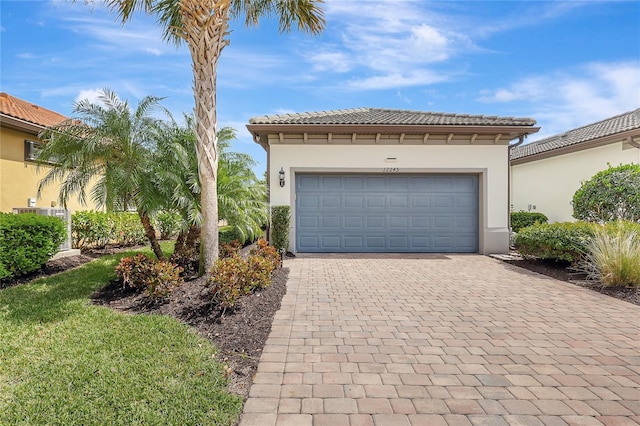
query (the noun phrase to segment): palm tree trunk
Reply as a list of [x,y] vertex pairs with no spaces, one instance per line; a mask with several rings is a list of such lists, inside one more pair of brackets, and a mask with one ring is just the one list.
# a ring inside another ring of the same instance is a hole
[[141,222],[145,231],[145,234],[150,243],[152,249],[158,260],[164,260],[164,254],[158,242],[155,229],[151,223],[150,217],[147,212],[142,211],[138,210],[138,214]]
[[208,274],[218,256],[218,213],[216,184],[218,159],[217,141],[216,86],[217,65],[222,49],[229,43],[225,38],[228,29],[229,9],[230,0],[183,0],[180,2],[183,26],[182,36],[188,44],[193,61],[194,91],[196,106],[196,147],[198,159],[198,168],[201,185],[201,207],[203,218],[201,233],[202,256],[201,261],[201,270]]

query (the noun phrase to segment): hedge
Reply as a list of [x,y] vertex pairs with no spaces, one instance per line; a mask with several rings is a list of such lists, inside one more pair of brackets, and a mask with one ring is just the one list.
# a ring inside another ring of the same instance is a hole
[[0,213],[0,272],[0,279],[9,278],[30,273],[39,270],[57,252],[59,247],[64,241],[66,237],[66,227],[64,221],[59,218],[39,215],[28,213],[22,214]]
[[546,215],[538,212],[531,212],[520,211],[516,212],[511,212],[510,219],[511,227],[513,232],[519,232],[523,228],[533,225],[537,223],[548,223],[548,219]]

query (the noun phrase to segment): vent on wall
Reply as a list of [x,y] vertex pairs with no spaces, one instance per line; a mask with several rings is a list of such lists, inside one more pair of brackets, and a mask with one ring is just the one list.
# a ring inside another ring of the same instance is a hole
[[67,237],[65,241],[59,246],[59,251],[64,251],[71,250],[71,216],[69,211],[65,209],[59,208],[39,208],[13,208],[13,213],[18,214],[27,213],[31,213],[46,216],[51,216],[58,217],[64,221],[66,226],[67,232]]

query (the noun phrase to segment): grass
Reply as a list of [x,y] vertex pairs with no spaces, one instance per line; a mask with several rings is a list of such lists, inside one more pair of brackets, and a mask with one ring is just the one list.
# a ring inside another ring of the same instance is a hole
[[242,404],[241,398],[228,393],[221,365],[215,361],[216,347],[173,318],[157,315],[129,315],[91,304],[89,295],[115,277],[113,270],[119,259],[133,252],[103,257],[71,271],[0,291],[0,425],[101,425],[105,424],[148,425],[228,425],[236,423]]

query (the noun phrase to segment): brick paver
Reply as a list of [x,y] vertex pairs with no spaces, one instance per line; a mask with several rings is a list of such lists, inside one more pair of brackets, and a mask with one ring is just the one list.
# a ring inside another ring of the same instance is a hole
[[471,255],[303,256],[284,262],[290,270],[286,294],[274,322],[243,411],[240,426],[311,425],[350,426],[367,425],[640,425],[640,307],[508,265],[484,256]]

